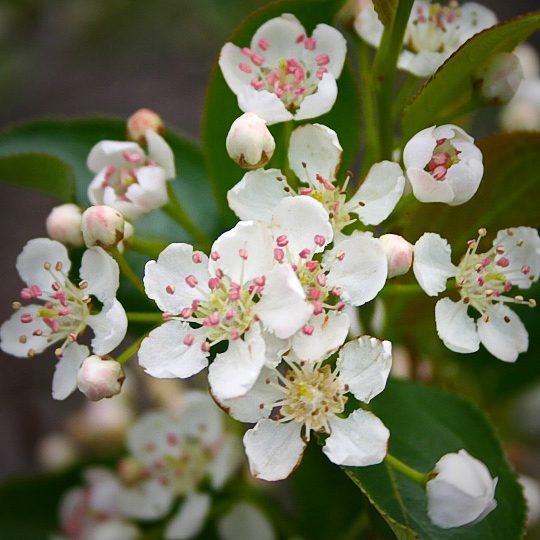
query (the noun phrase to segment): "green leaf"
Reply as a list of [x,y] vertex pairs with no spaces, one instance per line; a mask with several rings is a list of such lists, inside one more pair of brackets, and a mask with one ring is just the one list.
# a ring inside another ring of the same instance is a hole
[[510,52],[521,42],[540,27],[540,10],[531,14],[519,17],[485,30],[474,36],[452,55],[426,83],[414,99],[404,111],[402,119],[402,130],[406,140],[423,128],[436,124],[447,123],[448,118],[453,114],[468,107],[474,101],[473,74],[479,65],[496,53]]
[[540,153],[540,133],[503,133],[491,136],[476,142],[483,153],[484,175],[478,191],[470,201],[462,205],[454,207],[439,203],[421,203],[412,200],[401,216],[402,226],[401,232],[411,241],[415,241],[426,230],[439,233],[453,243],[455,253],[462,252],[462,245],[468,238],[475,238],[477,229],[485,226],[493,237],[498,230],[509,227],[522,226],[540,227],[540,215],[538,211],[538,201],[540,197],[540,169],[530,165],[537,160]]
[[45,154],[33,154],[27,153],[0,157],[0,182],[37,190],[57,198],[64,202],[72,201],[75,183],[75,176],[71,167],[59,159]]
[[[9,156],[22,153],[37,152],[49,155],[55,163],[65,162],[64,166],[73,170],[76,180],[75,201],[83,207],[88,205],[87,188],[93,176],[86,166],[86,160],[89,152],[94,144],[104,139],[125,140],[125,121],[119,119],[90,118],[86,119],[50,119],[33,121],[14,126],[0,134],[0,156]],[[173,150],[176,159],[177,176],[173,183],[177,195],[196,224],[211,234],[222,227],[213,197],[207,181],[200,150],[197,144],[169,131],[165,137]],[[184,240],[189,238],[176,223],[159,211],[136,221],[136,227],[143,235],[168,240]],[[28,183],[16,182],[24,187],[36,187]]]
[[[234,223],[237,219],[227,206],[226,195],[227,191],[240,181],[245,171],[229,158],[225,146],[226,137],[232,122],[243,113],[239,108],[235,94],[229,89],[216,62],[207,92],[203,122],[203,152],[208,173],[214,192],[223,212],[230,224]],[[310,34],[318,23],[331,24],[343,2],[339,0],[289,0],[281,2],[275,2],[259,10],[245,20],[243,24],[232,34],[229,41],[239,46],[247,46],[256,30],[265,22],[284,13],[294,14],[301,22]],[[338,82],[338,98],[333,108],[329,113],[312,120],[328,126],[337,132],[344,150],[342,162],[343,171],[351,164],[358,146],[360,123],[359,101],[356,84],[350,65],[346,63]],[[269,127],[276,141],[276,151],[268,167],[284,168],[285,162],[285,153],[286,143],[284,139],[285,124],[279,124]]]
[[381,22],[386,26],[392,23],[394,16],[395,11],[397,6],[398,0],[374,0],[373,3],[376,12]]
[[375,466],[362,468],[344,467],[345,471],[382,514],[399,538],[429,540],[457,539],[462,540],[516,540],[522,537],[525,517],[525,506],[522,490],[505,456],[495,432],[482,412],[474,406],[460,398],[440,390],[408,381],[391,380],[384,392],[372,402],[372,410],[385,424],[391,432],[389,452],[407,464],[420,471],[429,472],[443,455],[463,448],[476,458],[484,462],[494,477],[499,477],[496,492],[498,507],[483,520],[474,525],[460,528],[440,529],[429,520],[426,511],[426,497],[423,488],[384,463]]

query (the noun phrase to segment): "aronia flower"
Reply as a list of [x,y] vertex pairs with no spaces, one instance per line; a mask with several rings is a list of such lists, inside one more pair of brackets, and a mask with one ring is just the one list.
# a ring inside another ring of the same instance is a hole
[[346,41],[338,30],[325,24],[319,24],[309,38],[304,28],[294,15],[284,14],[263,24],[253,36],[250,47],[238,47],[231,43],[226,43],[220,53],[219,64],[227,84],[237,96],[240,109],[245,112],[252,112],[272,124],[293,119],[300,120],[319,116],[329,111],[335,102],[337,94],[336,80],[342,71],[346,52]]
[[364,336],[342,347],[335,367],[325,362],[302,362],[293,356],[284,358],[285,370],[282,374],[278,369],[264,369],[252,390],[240,398],[220,401],[221,406],[234,418],[243,422],[256,423],[255,427],[247,431],[244,437],[244,445],[249,461],[251,473],[258,478],[271,481],[284,479],[298,466],[312,431],[328,434],[322,450],[332,462],[339,465],[364,466],[380,463],[386,455],[389,431],[375,415],[363,409],[357,409],[345,417],[345,406],[351,395],[366,404],[384,389],[391,366],[391,343]]
[[[537,305],[533,299],[527,301],[520,295],[510,296],[513,289],[529,289],[540,277],[540,240],[537,230],[527,227],[516,227],[499,231],[490,250],[483,253],[478,252],[480,239],[486,235],[486,229],[480,229],[478,240],[469,240],[467,251],[457,267],[451,263],[451,249],[447,241],[435,233],[426,233],[415,243],[413,270],[420,285],[428,295],[435,296],[445,290],[447,279],[455,277],[455,286],[461,298],[457,302],[446,297],[436,303],[435,314],[438,335],[449,349],[461,353],[471,353],[477,351],[481,342],[492,355],[505,362],[514,362],[520,354],[528,349],[528,334],[518,315],[509,308],[507,304],[527,304],[531,307]],[[476,321],[468,313],[470,307],[481,315]]]

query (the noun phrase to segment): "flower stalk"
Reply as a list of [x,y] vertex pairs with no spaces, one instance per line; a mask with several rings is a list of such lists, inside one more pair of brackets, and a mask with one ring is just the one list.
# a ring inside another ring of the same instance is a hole
[[427,483],[433,476],[432,472],[425,473],[418,471],[410,466],[406,464],[394,456],[388,453],[385,458],[386,464],[415,482],[421,486],[424,487]]

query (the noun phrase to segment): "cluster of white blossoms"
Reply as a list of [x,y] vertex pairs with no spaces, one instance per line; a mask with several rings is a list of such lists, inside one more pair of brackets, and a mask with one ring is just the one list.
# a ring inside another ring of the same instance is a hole
[[[462,45],[475,34],[496,24],[498,19],[491,10],[480,4],[473,2],[467,2],[461,5],[455,0],[450,1],[447,6],[437,3],[432,3],[426,0],[415,0],[404,36],[403,50],[398,61],[398,67],[418,77],[429,77]],[[361,0],[360,7],[354,23],[355,30],[361,38],[374,47],[380,46],[384,27],[375,10],[372,0]]]

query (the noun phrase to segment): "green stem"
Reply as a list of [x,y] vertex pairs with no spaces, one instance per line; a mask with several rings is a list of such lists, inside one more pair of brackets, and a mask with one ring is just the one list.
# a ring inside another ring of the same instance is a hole
[[385,462],[391,467],[402,474],[406,476],[423,487],[425,486],[428,481],[432,478],[432,473],[423,473],[409,466],[401,461],[397,458],[388,453],[385,458]]
[[417,88],[420,79],[415,76],[408,73],[402,85],[396,98],[393,103],[392,112],[392,116],[394,121],[400,116],[403,110],[414,94]]
[[362,166],[361,175],[363,176],[370,166],[378,160],[380,152],[379,141],[377,132],[376,109],[373,92],[373,84],[370,69],[370,48],[366,43],[358,38],[358,63],[361,86],[360,92],[364,126],[365,130],[365,154],[362,161]]
[[401,51],[405,32],[407,24],[414,0],[400,0],[397,4],[395,15],[392,24],[385,27],[381,41],[374,60],[373,71],[374,80],[379,83],[377,95],[379,126],[379,135],[382,152],[380,158],[385,159],[391,159],[394,141],[392,110],[393,95],[398,56]]
[[190,217],[184,209],[177,197],[175,192],[170,182],[169,181],[167,188],[169,200],[168,204],[162,207],[163,212],[167,214],[170,218],[174,220],[189,234],[199,243],[205,245],[209,245],[210,241],[207,235],[194,224]]
[[156,259],[160,252],[167,247],[168,243],[160,240],[157,240],[142,238],[135,236],[131,241],[129,248],[137,252],[148,256]]
[[137,352],[143,339],[147,336],[145,335],[138,339],[126,348],[116,360],[118,363],[123,364],[130,360]]
[[144,312],[127,312],[126,314],[129,322],[140,323],[157,323],[162,322],[163,318],[162,313]]
[[145,295],[144,287],[142,282],[138,275],[135,273],[122,253],[115,247],[111,252],[111,254],[119,265],[120,270],[134,286],[138,291]]

